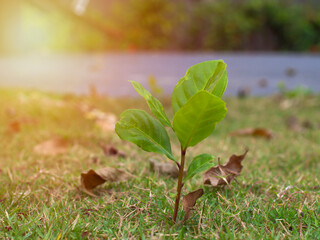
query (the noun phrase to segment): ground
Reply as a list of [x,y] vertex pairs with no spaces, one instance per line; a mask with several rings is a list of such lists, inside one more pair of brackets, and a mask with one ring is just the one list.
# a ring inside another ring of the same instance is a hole
[[[228,115],[217,127],[215,131],[207,140],[188,150],[187,156],[188,162],[194,156],[201,153],[211,153],[223,163],[233,154],[242,154],[245,148],[249,147],[249,152],[243,163],[244,167],[240,176],[229,187],[214,189],[204,186],[205,193],[197,202],[191,218],[184,224],[173,224],[172,218],[177,179],[150,172],[148,158],[155,157],[164,162],[169,161],[160,155],[144,152],[131,143],[120,140],[114,132],[101,130],[84,112],[84,108],[94,108],[118,115],[127,108],[148,108],[142,100],[125,98],[115,99],[95,95],[89,96],[60,95],[31,91],[1,89],[0,94],[0,184],[0,239],[191,239],[320,239],[320,96],[313,96],[289,99],[278,96],[269,97],[227,98]],[[120,183],[107,183],[94,190],[98,197],[88,196],[79,189],[81,173],[93,169],[98,169],[107,166],[117,167],[133,174],[136,178]],[[54,138],[63,138],[69,145],[68,151],[54,156],[41,155],[34,151],[34,147],[42,142]],[[264,138],[231,136],[230,132],[245,127],[262,127],[272,130],[274,137],[269,140]],[[100,145],[111,143],[116,147],[126,153],[126,158],[105,156]],[[202,178],[200,174],[184,186],[184,194],[202,187]],[[286,118],[294,116],[306,126],[297,131],[287,127]],[[179,147],[175,138],[172,143],[173,152],[178,156]],[[169,99],[164,99],[165,108],[171,112]],[[179,219],[183,219],[183,212],[180,208]]]

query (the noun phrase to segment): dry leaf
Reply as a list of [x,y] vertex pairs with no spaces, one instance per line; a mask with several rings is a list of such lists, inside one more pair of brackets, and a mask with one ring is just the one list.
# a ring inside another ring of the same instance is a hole
[[301,124],[304,129],[313,129],[314,127],[314,125],[312,124],[313,123],[308,120],[306,120],[301,123]]
[[213,167],[204,173],[204,177],[203,178],[204,184],[208,184],[214,187],[221,185],[223,185],[230,184],[233,179],[240,174],[241,171],[243,167],[241,163],[245,157],[248,151],[248,149],[246,149],[243,155],[232,155],[227,163],[223,165],[218,165],[217,167]]
[[17,120],[12,120],[14,121],[9,122],[8,127],[8,132],[11,133],[17,133],[21,131],[21,122]]
[[46,141],[39,144],[34,147],[34,151],[36,154],[45,155],[49,155],[53,156],[67,152],[69,145],[68,141],[64,139],[59,138],[55,138]]
[[198,199],[202,196],[204,192],[203,189],[198,189],[198,190],[191,192],[183,197],[182,202],[183,208],[185,212],[184,218],[183,221],[184,222],[190,218],[191,211],[192,211],[194,206],[196,203],[197,199]]
[[264,128],[244,128],[246,129],[241,129],[234,131],[229,134],[232,136],[245,136],[262,137],[268,139],[269,139],[273,138],[273,134],[272,131]]
[[283,99],[285,100],[281,100],[280,105],[279,105],[281,109],[285,110],[290,108],[295,105],[293,100],[291,99]]
[[117,122],[117,116],[111,113],[106,113],[97,109],[94,109],[86,113],[86,117],[89,119],[93,119],[95,121],[96,125],[100,127],[102,130],[107,132],[114,131],[116,122]]
[[288,128],[289,129],[296,132],[300,132],[304,131],[308,129],[312,129],[313,128],[313,124],[310,121],[306,120],[300,123],[298,119],[294,116],[291,116],[286,119],[286,124]]
[[118,182],[125,181],[129,179],[135,177],[129,173],[125,171],[110,167],[107,167],[102,169],[96,170],[96,171],[91,169],[86,173],[82,173],[81,176],[81,189],[86,193],[92,196],[95,196],[92,191],[95,187],[104,183],[107,181],[110,182]]
[[179,170],[176,164],[172,163],[163,163],[159,162],[154,159],[149,159],[150,167],[150,171],[160,173],[158,174],[164,175],[168,175],[172,177],[177,178],[179,173]]
[[106,144],[108,145],[101,145],[101,147],[103,151],[106,156],[115,156],[125,158],[126,156],[126,154],[124,152],[120,151],[115,147],[111,144]]

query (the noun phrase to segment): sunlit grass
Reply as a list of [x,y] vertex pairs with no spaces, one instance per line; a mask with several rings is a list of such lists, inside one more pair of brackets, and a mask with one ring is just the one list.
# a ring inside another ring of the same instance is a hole
[[[320,147],[320,100],[319,96],[300,99],[285,100],[274,97],[267,98],[227,99],[228,114],[225,120],[218,125],[214,135],[195,148],[191,148],[189,158],[200,153],[211,153],[225,162],[232,153],[242,153],[246,145],[250,150],[244,162],[244,169],[237,182],[231,183],[232,193],[229,188],[215,190],[205,187],[205,194],[198,202],[191,219],[185,225],[174,225],[171,219],[176,184],[176,180],[149,172],[148,157],[158,155],[144,152],[131,143],[121,141],[114,133],[102,132],[91,120],[87,119],[81,109],[85,105],[118,115],[126,108],[146,108],[146,104],[141,100],[124,99],[118,100],[105,97],[82,97],[70,95],[56,95],[32,91],[0,90],[0,145],[0,238],[26,239],[30,238],[53,239],[105,239],[173,238],[184,239],[296,239],[300,238],[315,239],[320,238]],[[97,199],[86,195],[79,190],[80,173],[89,169],[97,169],[106,166],[112,166],[126,170],[137,176],[134,180],[118,184],[107,184],[96,190],[100,195]],[[53,137],[61,137],[71,143],[67,153],[56,156],[41,156],[32,152],[35,145]],[[229,132],[243,127],[265,127],[271,129],[275,136],[272,140],[230,137]],[[314,128],[295,133],[286,127],[285,118],[294,114],[300,121],[309,120]],[[111,142],[129,156],[124,159],[105,156],[99,145]],[[201,183],[201,175],[185,185],[185,192],[197,189]],[[10,127],[12,121],[20,122],[20,130]],[[179,151],[177,142],[173,142],[173,152],[177,155]],[[165,107],[170,111],[169,101],[165,100]],[[291,100],[291,106],[282,102]]]

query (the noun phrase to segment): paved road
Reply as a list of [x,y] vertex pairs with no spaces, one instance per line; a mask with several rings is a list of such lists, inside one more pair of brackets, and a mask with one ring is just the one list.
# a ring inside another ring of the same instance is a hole
[[[188,67],[199,62],[214,59],[224,59],[228,65],[229,85],[226,93],[233,96],[241,88],[250,87],[253,95],[266,95],[275,93],[277,89],[277,83],[282,80],[290,87],[304,85],[316,92],[320,92],[320,55],[296,54],[215,53],[109,53],[97,55],[62,55],[15,58],[0,58],[0,87],[10,86],[32,88],[55,92],[87,93],[90,85],[94,84],[99,92],[113,96],[131,95],[135,92],[127,80],[136,80],[147,86],[147,80],[150,75],[155,76],[160,86],[164,88],[166,93],[170,94],[179,78],[183,76]],[[266,79],[269,85],[265,88],[260,88],[257,82],[261,79]]]

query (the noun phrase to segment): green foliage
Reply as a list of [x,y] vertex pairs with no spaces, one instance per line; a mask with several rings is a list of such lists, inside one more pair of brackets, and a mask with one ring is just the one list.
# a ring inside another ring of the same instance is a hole
[[[106,8],[97,9],[92,2],[83,16],[73,16],[71,10],[63,11],[43,11],[30,1],[21,1],[21,26],[11,23],[9,17],[1,17],[0,26],[4,26],[0,30],[4,38],[11,38],[15,29],[4,30],[9,26],[13,28],[22,29],[19,34],[27,39],[17,48],[30,51],[35,50],[67,51],[72,52],[81,51],[128,50],[132,51],[149,49],[160,50],[184,49],[203,50],[265,50],[320,51],[320,17],[319,12],[320,6],[319,1],[294,2],[283,0],[248,0],[238,1],[234,0],[216,1],[189,1],[151,0],[123,0],[121,1],[111,1]],[[3,10],[3,15],[11,16],[17,13],[12,7],[7,10]],[[50,9],[51,4],[44,0],[44,7]],[[0,41],[0,49],[6,50]],[[38,37],[33,36],[36,31]],[[69,32],[73,33],[71,38]]]
[[184,106],[177,111],[174,117],[173,122],[173,128],[180,142],[183,149],[185,149],[190,146],[194,146],[195,145],[209,136],[213,131],[217,122],[221,121],[225,116],[227,111],[225,107],[225,103],[219,98],[204,90],[201,90],[188,100]]
[[[116,132],[121,139],[128,140],[134,143],[145,151],[160,153],[165,154],[170,160],[176,161],[172,155],[170,141],[166,129],[159,123],[161,122],[164,126],[170,126],[180,141],[181,149],[181,161],[178,165],[179,169],[176,201],[174,206],[173,221],[176,222],[177,218],[183,182],[183,177],[187,148],[191,146],[194,146],[209,136],[215,128],[215,125],[225,117],[227,111],[225,106],[225,102],[220,99],[225,91],[227,84],[226,65],[222,60],[199,63],[189,68],[185,76],[178,82],[173,93],[172,102],[174,109],[173,125],[172,126],[164,111],[162,104],[155,98],[139,83],[132,81],[134,88],[147,102],[153,114],[158,118],[159,122],[154,118],[145,112],[140,110],[128,110],[122,113],[120,121],[115,126]],[[211,161],[214,157],[210,155],[201,155],[193,160],[189,168],[188,174],[185,181],[190,179],[198,173],[212,167]],[[195,203],[189,203],[193,206]]]
[[278,81],[277,87],[282,96],[286,97],[287,98],[300,98],[309,96],[312,94],[312,90],[306,86],[300,85],[292,89],[288,89],[285,83],[286,82],[281,81],[279,83]]
[[144,111],[135,109],[130,109],[132,110],[127,110],[121,114],[120,119],[116,125],[116,132],[121,139],[131,141],[144,150],[148,152],[152,152],[165,154],[171,160],[175,161],[171,151],[171,147],[169,137],[164,127],[155,119]]
[[[167,117],[160,101],[155,98],[138,82],[131,81],[135,89],[146,101],[149,106],[151,111],[155,116],[164,126],[171,127],[180,141],[181,147],[185,152],[188,147],[195,145],[209,136],[215,128],[215,125],[225,117],[227,111],[224,102],[220,99],[225,91],[227,84],[226,64],[221,60],[216,61],[208,61],[197,64],[189,68],[183,80],[179,81],[173,93],[173,104],[175,112],[173,119],[173,126]],[[116,125],[116,131],[120,138],[133,142],[144,150],[151,152],[164,153],[169,159],[174,160],[171,152],[170,141],[167,133],[164,127],[155,119],[145,112],[140,110],[128,110],[121,114],[121,119]]]
[[226,64],[221,60],[216,61],[208,61],[197,64],[189,68],[184,77],[180,79],[178,83],[175,87],[172,96],[172,106],[175,113],[196,93],[201,90],[205,90],[221,98],[222,97],[227,86],[228,80],[226,70]]
[[202,154],[197,156],[196,156],[189,165],[187,174],[185,178],[184,179],[185,182],[193,177],[197,174],[207,170],[208,169],[216,165],[213,163],[214,157],[214,156],[210,154]]
[[139,83],[135,81],[131,81],[132,84],[135,89],[146,101],[151,111],[158,120],[165,126],[171,127],[171,124],[164,111],[164,109],[160,101],[154,97]]

